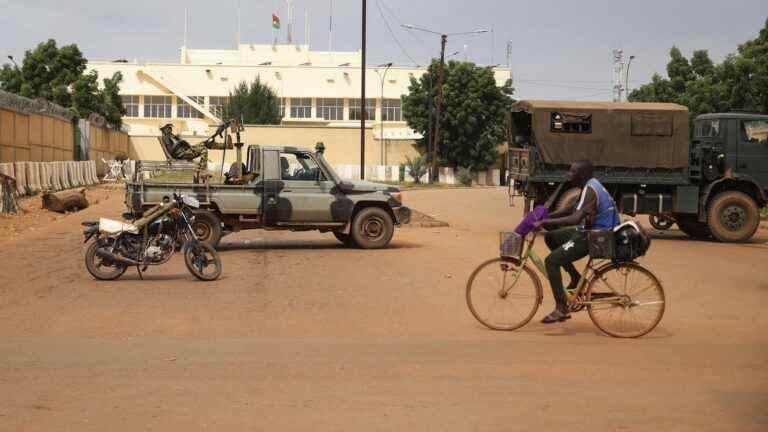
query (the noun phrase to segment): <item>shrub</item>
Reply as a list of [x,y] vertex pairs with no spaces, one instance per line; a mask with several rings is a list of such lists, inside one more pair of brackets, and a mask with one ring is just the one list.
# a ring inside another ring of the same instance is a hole
[[471,186],[473,179],[472,173],[470,168],[466,167],[460,167],[457,172],[456,177],[459,182],[460,183],[465,186]]
[[406,161],[404,165],[409,169],[409,174],[413,179],[415,184],[421,184],[421,179],[427,172],[428,166],[426,156],[420,155],[412,159],[406,155]]

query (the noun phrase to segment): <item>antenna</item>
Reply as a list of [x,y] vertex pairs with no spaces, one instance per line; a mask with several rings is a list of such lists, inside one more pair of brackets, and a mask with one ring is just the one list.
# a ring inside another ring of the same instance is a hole
[[293,31],[294,9],[292,0],[287,0],[288,10],[287,36],[287,41],[288,45],[293,43]]
[[188,47],[188,25],[189,19],[188,8],[185,7],[184,12],[184,39],[183,41],[184,47]]
[[333,26],[333,0],[329,0],[329,30],[328,49],[329,53],[333,48],[332,49],[333,44],[332,42]]
[[509,72],[510,78],[510,80],[513,80],[511,65],[512,51],[513,42],[512,40],[508,40],[506,44],[506,52],[507,68]]
[[310,42],[310,26],[309,13],[308,9],[305,9],[305,44],[308,48],[309,50]]
[[238,50],[241,40],[241,4],[240,0],[238,0],[237,5],[237,28],[236,39]]

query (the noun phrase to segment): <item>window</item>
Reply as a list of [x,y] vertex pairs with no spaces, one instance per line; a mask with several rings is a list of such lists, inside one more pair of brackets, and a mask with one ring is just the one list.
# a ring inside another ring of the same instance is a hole
[[768,120],[751,120],[751,121],[742,121],[742,136],[745,141],[757,143],[768,143]]
[[307,153],[280,153],[281,180],[306,181],[317,181],[323,179],[322,172],[314,159]]
[[139,117],[139,95],[121,95],[121,99],[126,111],[125,117]]
[[144,96],[144,117],[151,118],[172,118],[172,113],[171,106],[172,108],[171,96]]
[[[182,118],[203,118],[203,114],[182,99],[177,97],[177,117]],[[204,105],[204,96],[190,96],[188,97],[201,106]]]
[[[349,110],[350,120],[360,120],[361,118],[360,99],[350,99],[349,102],[350,105]],[[372,99],[366,99],[366,105],[365,109],[366,115],[366,120],[376,120],[375,111],[375,101]]]
[[701,120],[696,122],[694,130],[694,136],[699,138],[704,137],[718,137],[720,134],[720,124],[719,120]]
[[224,115],[224,109],[228,103],[229,97],[223,96],[209,96],[209,111],[217,117],[222,118]]
[[550,132],[566,133],[591,133],[592,129],[591,126],[592,114],[575,114],[571,113],[551,112],[551,121]]
[[312,103],[311,98],[291,98],[291,106],[290,110],[291,118],[311,118],[312,115],[311,112]]
[[382,117],[383,121],[402,121],[401,102],[399,99],[384,99],[382,109]]
[[637,113],[631,115],[631,136],[672,136],[673,132],[673,121],[671,115],[659,114]]
[[321,98],[317,100],[318,108],[318,116],[326,120],[343,120],[343,99],[331,98]]

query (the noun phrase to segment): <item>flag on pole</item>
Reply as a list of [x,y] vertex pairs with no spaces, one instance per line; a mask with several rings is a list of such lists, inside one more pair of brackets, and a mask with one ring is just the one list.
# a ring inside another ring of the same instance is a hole
[[280,24],[280,19],[276,14],[272,14],[272,25],[274,29],[280,29],[281,23]]

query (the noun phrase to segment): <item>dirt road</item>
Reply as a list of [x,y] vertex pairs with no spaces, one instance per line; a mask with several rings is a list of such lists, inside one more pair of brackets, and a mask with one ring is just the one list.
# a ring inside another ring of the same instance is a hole
[[511,334],[484,330],[469,314],[463,299],[466,279],[476,265],[497,252],[498,230],[513,227],[520,218],[520,208],[509,209],[503,189],[407,191],[408,205],[451,223],[451,228],[401,229],[387,251],[345,250],[330,234],[245,232],[225,238],[222,254],[224,273],[221,280],[208,284],[195,281],[178,257],[165,267],[151,269],[140,282],[132,269],[117,282],[95,282],[83,268],[80,220],[120,214],[120,193],[84,211],[18,237],[0,248],[0,431],[245,430],[436,430],[445,431],[494,430],[597,430],[762,431],[768,429],[768,316],[764,310],[768,293],[768,237],[764,231],[753,243],[736,245],[690,240],[675,230],[656,237],[645,263],[662,279],[668,296],[667,312],[659,328],[641,340],[618,340],[601,335],[583,313],[566,323],[547,327],[537,321],[553,307],[549,290],[534,323]]

